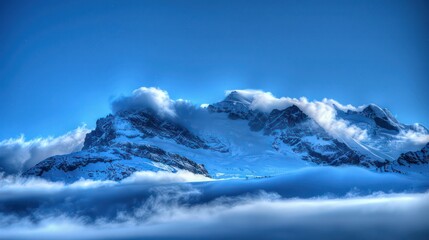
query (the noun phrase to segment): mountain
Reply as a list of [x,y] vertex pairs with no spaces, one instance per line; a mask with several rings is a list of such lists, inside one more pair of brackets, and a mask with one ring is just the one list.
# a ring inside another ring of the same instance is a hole
[[[119,111],[98,120],[95,129],[86,136],[84,146],[81,151],[65,155],[50,157],[25,172],[25,176],[39,176],[50,180],[71,182],[82,178],[106,180],[120,180],[129,176],[136,171],[175,171],[184,170],[214,178],[259,177],[278,175],[293,169],[314,165],[329,165],[333,166],[354,165],[382,172],[421,172],[421,165],[428,165],[427,152],[428,145],[419,152],[408,152],[400,155],[402,150],[414,151],[415,149],[401,143],[401,134],[408,131],[419,131],[427,134],[427,129],[420,125],[405,125],[398,122],[386,109],[382,109],[375,105],[370,105],[361,110],[342,110],[336,106],[336,118],[347,122],[365,130],[368,134],[368,139],[357,141],[356,139],[335,137],[316,120],[297,105],[291,104],[282,108],[275,108],[269,111],[262,111],[253,107],[255,96],[232,90],[223,101],[209,105],[207,108],[184,108],[179,116],[167,116],[158,114],[154,109],[146,108]],[[424,175],[429,171],[423,170]]]

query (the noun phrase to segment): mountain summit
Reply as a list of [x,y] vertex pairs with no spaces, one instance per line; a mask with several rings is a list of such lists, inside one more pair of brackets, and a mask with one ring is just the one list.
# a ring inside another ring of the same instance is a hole
[[[143,90],[134,95],[116,104],[121,107],[112,114],[98,120],[95,129],[86,135],[84,146],[81,151],[65,155],[50,157],[25,172],[26,176],[38,176],[56,181],[72,182],[82,178],[107,180],[120,180],[129,176],[136,171],[174,171],[183,170],[215,178],[254,177],[279,175],[293,169],[314,165],[328,165],[333,166],[350,165],[359,166],[381,172],[396,172],[406,174],[413,172],[428,174],[428,164],[427,145],[408,136],[420,136],[420,139],[427,139],[428,130],[420,125],[407,125],[399,123],[387,109],[383,109],[373,104],[359,108],[345,107],[333,101],[311,102],[305,99],[277,98],[268,93],[242,90],[232,91],[220,102],[211,104],[206,108],[198,108],[185,101],[174,101],[163,95],[161,99],[153,89],[147,97]],[[166,107],[175,114],[160,114],[161,107]],[[127,108],[125,103],[132,103],[132,108]],[[263,109],[258,106],[261,102],[265,104]],[[363,137],[355,137],[358,132]]]

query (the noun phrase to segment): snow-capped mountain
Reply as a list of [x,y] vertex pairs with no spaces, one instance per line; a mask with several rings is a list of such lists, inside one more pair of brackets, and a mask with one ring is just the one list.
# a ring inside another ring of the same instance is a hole
[[49,157],[23,174],[39,176],[52,180],[73,181],[83,178],[120,180],[137,171],[176,171],[181,169],[215,178],[248,177],[270,176],[284,173],[289,170],[311,165],[355,165],[379,171],[408,173],[410,165],[427,164],[427,146],[421,152],[400,154],[407,151],[416,150],[416,145],[410,146],[402,141],[405,133],[416,132],[428,135],[428,130],[420,125],[405,125],[398,122],[387,110],[373,104],[361,109],[343,110],[334,105],[337,118],[367,133],[368,137],[360,140],[344,137],[337,137],[301,106],[293,104],[264,111],[254,107],[255,96],[232,90],[223,101],[210,105],[206,108],[197,108],[178,102],[176,103],[181,113],[176,116],[159,114],[153,107],[121,110],[98,120],[95,129],[86,136],[84,146],[81,151],[66,155]]

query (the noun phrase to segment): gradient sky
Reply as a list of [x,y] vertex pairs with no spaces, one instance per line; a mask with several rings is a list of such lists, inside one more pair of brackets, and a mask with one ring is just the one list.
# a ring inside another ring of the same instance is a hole
[[224,90],[249,88],[270,91],[277,96],[306,97],[312,99],[333,98],[344,104],[359,105],[373,103],[389,108],[403,123],[420,122],[429,127],[429,2],[408,0],[400,1],[365,0],[349,1],[188,1],[109,1],[38,1],[2,0],[0,4],[0,139],[15,137],[22,133],[28,138],[62,134],[77,127],[84,122],[94,128],[96,119],[105,115],[110,111],[109,103],[113,96],[128,93],[141,86],[154,86],[167,90],[172,98],[184,98],[199,104],[214,102],[223,98]]

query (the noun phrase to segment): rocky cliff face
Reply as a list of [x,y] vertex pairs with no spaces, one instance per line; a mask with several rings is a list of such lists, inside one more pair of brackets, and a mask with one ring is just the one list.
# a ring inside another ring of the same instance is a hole
[[401,154],[397,161],[399,165],[408,166],[416,164],[428,164],[429,162],[429,143],[419,151],[411,151]]
[[133,172],[146,170],[153,171],[157,171],[161,170],[174,172],[178,170],[186,170],[198,174],[210,176],[204,166],[196,163],[188,158],[172,153],[163,150],[154,146],[128,143],[120,146],[100,147],[96,147],[67,155],[51,157],[41,162],[34,167],[28,170],[25,175],[39,176],[50,180],[71,182],[81,179],[113,180],[118,181],[130,176]]
[[115,116],[109,115],[106,117],[98,120],[96,129],[88,134],[85,139],[83,150],[101,146],[109,146],[113,144],[118,137],[124,136],[128,138],[152,138],[156,136],[161,138],[172,139],[177,143],[193,149],[204,148],[209,148],[202,139],[195,135],[185,128],[175,123],[170,119],[164,119],[159,117],[153,112],[149,110],[144,111],[126,112],[118,112]]
[[297,106],[293,105],[283,110],[279,110],[275,109],[265,118],[260,117],[256,118],[252,118],[248,125],[255,126],[255,121],[258,122],[259,126],[263,126],[263,134],[274,136],[273,148],[279,151],[282,144],[290,146],[295,153],[303,155],[303,159],[309,161],[319,164],[338,166],[339,165],[358,165],[365,160],[364,156],[360,155],[343,143],[340,142],[332,137],[312,119],[305,114]]
[[140,140],[155,137],[172,140],[191,149],[209,148],[201,139],[191,133],[186,129],[166,119],[159,118],[151,111],[138,111],[134,112],[122,112],[97,120],[96,129],[86,135],[83,151],[62,156],[53,156],[41,162],[27,171],[24,175],[33,175],[55,180],[75,181],[81,178],[88,178],[106,180],[120,180],[129,176],[134,172],[146,170],[155,171],[162,170],[169,171],[186,170],[198,174],[210,176],[204,166],[178,154],[172,153],[153,145],[141,143]]

